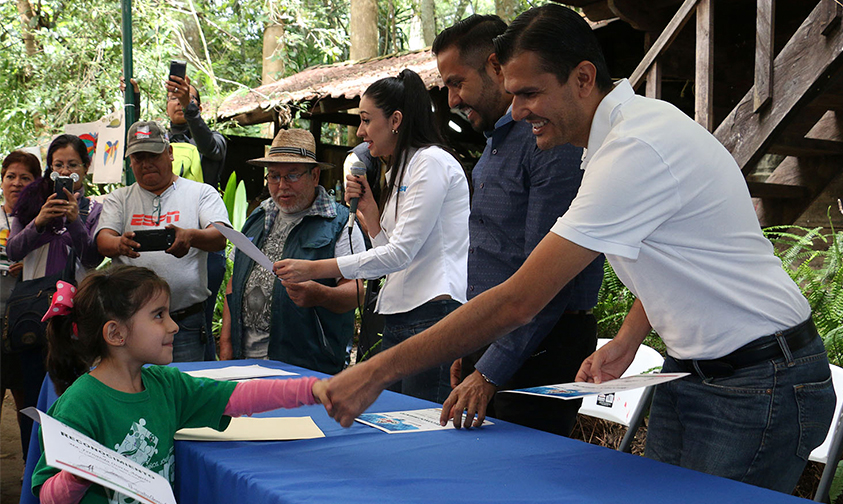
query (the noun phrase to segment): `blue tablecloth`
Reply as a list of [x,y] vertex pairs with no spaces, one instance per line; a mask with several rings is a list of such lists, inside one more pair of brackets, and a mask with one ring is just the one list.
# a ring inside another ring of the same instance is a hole
[[[288,410],[278,410],[256,416],[311,416],[325,434],[326,438],[281,442],[176,442],[176,496],[180,504],[201,503],[405,503],[419,502],[492,503],[648,503],[664,502],[701,503],[784,503],[807,502],[791,496],[676,467],[496,420],[495,425],[477,429],[391,435],[358,423],[345,430],[328,417],[321,405]],[[432,403],[386,391],[368,411],[379,412],[432,407]],[[313,375],[320,374],[272,361],[178,363],[181,370],[255,363]],[[42,389],[42,396],[55,394]]]

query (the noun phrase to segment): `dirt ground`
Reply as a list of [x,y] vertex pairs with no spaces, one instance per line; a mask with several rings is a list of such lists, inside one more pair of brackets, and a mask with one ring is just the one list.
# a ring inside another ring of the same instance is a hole
[[24,464],[22,455],[14,404],[11,393],[7,393],[2,402],[2,415],[0,415],[0,501],[4,504],[10,504],[19,502],[21,489],[21,480]]

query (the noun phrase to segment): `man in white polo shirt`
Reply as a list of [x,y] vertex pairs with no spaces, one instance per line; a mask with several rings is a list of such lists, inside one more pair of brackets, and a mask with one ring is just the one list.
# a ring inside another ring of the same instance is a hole
[[[150,268],[170,284],[170,315],[180,326],[174,340],[173,361],[206,361],[205,349],[214,339],[206,319],[204,307],[209,295],[207,272],[207,253],[224,249],[226,241],[224,237],[212,224],[217,222],[230,227],[227,212],[220,196],[213,187],[177,176],[172,170],[173,155],[165,129],[155,121],[139,121],[132,125],[128,133],[126,155],[130,160],[137,183],[116,190],[107,196],[96,233],[97,247],[103,255],[113,258],[113,262]],[[138,252],[140,239],[135,236],[135,231],[173,229],[176,235],[173,243],[167,250]]]
[[638,298],[615,339],[584,361],[577,379],[597,382],[619,377],[652,327],[668,347],[664,371],[687,371],[691,376],[658,387],[651,411],[646,455],[657,460],[789,493],[794,487],[812,449],[822,442],[829,426],[835,401],[824,347],[811,320],[809,305],[774,255],[759,227],[742,174],[728,152],[712,135],[670,104],[637,96],[625,79],[613,86],[596,38],[580,15],[554,3],[523,13],[495,43],[507,90],[514,95],[512,118],[531,122],[538,147],[545,149],[567,142],[587,148],[582,186],[574,202],[512,278],[479,296],[425,332],[330,381],[328,411],[345,426],[377,396],[380,388],[405,375],[466,353],[527,322],[601,251],[624,282]]

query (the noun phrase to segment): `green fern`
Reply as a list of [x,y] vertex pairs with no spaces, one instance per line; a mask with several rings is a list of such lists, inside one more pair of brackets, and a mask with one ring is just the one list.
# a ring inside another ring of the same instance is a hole
[[822,227],[808,228],[797,226],[776,226],[765,229],[765,234],[773,244],[785,270],[800,288],[810,304],[814,320],[826,346],[830,362],[839,366],[843,363],[843,232],[835,231],[832,224],[831,233],[824,233]]
[[[808,228],[797,226],[774,226],[764,230],[766,236],[772,242],[785,270],[800,288],[810,304],[814,320],[826,346],[830,362],[843,367],[843,232],[834,230],[833,225],[830,233],[824,233],[822,227]],[[604,266],[604,277],[594,312],[598,322],[598,337],[611,338],[616,335],[636,298],[621,282],[607,261]],[[664,353],[664,345],[653,331],[643,343]]]

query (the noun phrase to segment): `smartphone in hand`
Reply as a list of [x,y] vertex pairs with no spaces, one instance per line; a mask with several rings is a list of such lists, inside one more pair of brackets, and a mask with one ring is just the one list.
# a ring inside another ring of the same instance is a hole
[[72,194],[74,181],[71,176],[66,177],[58,176],[54,178],[55,188],[55,192],[57,199],[68,200],[67,196],[63,189],[67,188]]
[[169,73],[167,80],[170,80],[169,76],[177,76],[184,79],[186,75],[186,61],[176,60],[171,60],[170,65]]
[[137,252],[162,251],[169,249],[173,244],[175,240],[176,230],[172,228],[164,228],[166,229],[143,230],[136,231],[133,240],[141,246],[135,249]]

